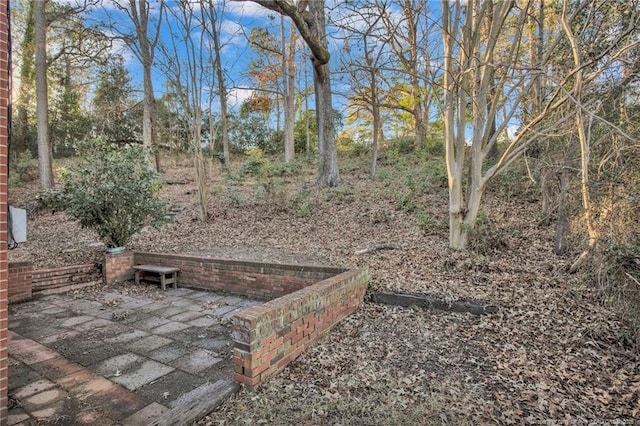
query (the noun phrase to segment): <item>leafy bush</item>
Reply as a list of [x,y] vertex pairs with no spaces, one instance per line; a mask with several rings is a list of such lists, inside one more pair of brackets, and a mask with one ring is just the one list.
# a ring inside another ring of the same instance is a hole
[[168,221],[167,206],[159,197],[160,182],[157,175],[146,167],[141,148],[137,146],[117,146],[95,142],[80,149],[82,160],[72,168],[65,171],[63,184],[60,189],[41,193],[39,199],[43,206],[54,211],[64,211],[79,222],[82,227],[93,229],[97,232],[101,240],[109,247],[117,247],[126,245],[134,234],[146,226],[158,227]]
[[298,161],[292,161],[288,162],[272,162],[270,170],[270,176],[278,177],[282,177],[289,176],[291,177],[300,175],[303,170],[302,164]]
[[260,158],[252,155],[247,158],[241,165],[238,174],[243,177],[246,176],[251,176],[255,178],[260,178],[266,176],[266,167],[268,167],[269,160],[265,158]]
[[414,152],[416,147],[416,141],[414,137],[400,137],[388,140],[387,142],[388,146],[393,147],[400,154],[404,155],[409,154]]

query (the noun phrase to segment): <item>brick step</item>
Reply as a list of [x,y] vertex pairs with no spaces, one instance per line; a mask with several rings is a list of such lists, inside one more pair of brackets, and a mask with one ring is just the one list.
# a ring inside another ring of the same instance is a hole
[[45,295],[62,293],[92,286],[102,283],[102,280],[93,280],[95,281],[90,281],[79,283],[70,284],[62,285],[54,287],[38,288],[34,288],[33,291],[36,294]]
[[95,265],[91,264],[86,264],[84,265],[76,265],[67,267],[55,268],[41,270],[37,270],[33,271],[33,275],[38,278],[45,277],[49,277],[61,275],[66,274],[79,274],[97,272]]
[[78,281],[87,279],[88,276],[90,278],[101,275],[96,271],[91,272],[75,273],[55,274],[57,275],[40,276],[35,273],[32,277],[32,283],[34,284],[51,282],[63,280],[70,281]]

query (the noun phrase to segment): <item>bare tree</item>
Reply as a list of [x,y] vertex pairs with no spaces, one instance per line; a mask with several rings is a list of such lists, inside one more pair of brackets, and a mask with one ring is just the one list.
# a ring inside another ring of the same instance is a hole
[[143,105],[143,147],[145,155],[145,161],[152,167],[150,155],[152,150],[156,149],[156,170],[160,171],[160,157],[157,148],[157,136],[154,127],[154,108],[155,100],[152,76],[152,68],[154,63],[155,51],[160,37],[165,5],[165,1],[154,2],[157,6],[157,18],[154,23],[151,15],[153,10],[148,0],[114,0],[114,4],[127,15],[134,27],[135,36],[129,34],[116,23],[111,25],[126,38],[132,51],[142,65],[143,71],[143,88],[144,92]]
[[394,30],[390,34],[383,25],[383,19],[388,13],[386,1],[378,1],[372,3],[367,1],[353,3],[346,14],[336,24],[346,31],[344,43],[348,46],[355,45],[346,49],[351,53],[347,61],[343,60],[343,71],[350,76],[352,92],[350,96],[350,105],[366,110],[371,117],[372,127],[372,156],[370,170],[370,178],[375,180],[379,142],[383,136],[381,110],[381,91],[380,84],[383,65],[382,63],[389,44],[394,35]]
[[203,17],[200,13],[199,3],[194,3],[188,0],[180,0],[175,7],[168,9],[173,16],[172,21],[179,27],[175,32],[171,23],[167,23],[172,35],[170,45],[160,45],[163,59],[160,64],[169,82],[171,89],[175,92],[183,112],[187,116],[191,140],[190,147],[193,157],[199,209],[199,219],[205,222],[208,218],[208,209],[210,190],[210,160],[204,155],[202,147],[203,90],[206,77],[206,64],[210,63],[209,53],[206,49],[205,35],[207,31],[195,31],[196,28],[202,29],[204,25]]
[[285,34],[284,15],[281,19],[282,57],[283,81],[283,96],[285,136],[285,147],[284,152],[285,162],[291,162],[295,157],[295,142],[294,138],[295,122],[295,118],[297,106],[295,88],[295,83],[296,63],[295,61],[297,36],[294,25],[290,25],[288,39]]
[[[628,25],[613,29],[601,38],[599,50],[588,54],[588,61],[578,52],[576,40],[600,33],[592,22],[593,16],[600,16],[600,6],[594,1],[572,4],[572,13],[564,12],[563,34],[558,32],[546,45],[542,57],[536,56],[536,63],[528,63],[520,50],[532,1],[518,3],[503,1],[484,2],[475,0],[449,2],[442,0],[442,30],[444,47],[443,88],[440,107],[444,123],[446,156],[449,190],[450,246],[457,249],[464,248],[475,225],[482,196],[490,181],[516,159],[536,140],[546,138],[560,130],[567,130],[571,121],[576,125],[582,153],[582,168],[588,167],[589,138],[585,116],[603,123],[614,131],[624,134],[621,129],[598,115],[598,100],[586,95],[601,85],[603,74],[616,65],[623,54],[638,46],[638,41],[629,35],[637,31],[638,13],[631,13]],[[535,114],[521,114],[523,106],[539,80],[532,77],[546,69],[553,60],[567,67],[563,55],[568,44],[574,61],[566,71],[557,66],[555,75],[546,73],[545,80],[554,79]],[[517,121],[520,130],[495,161],[489,161],[488,155],[499,135]],[[588,173],[582,172],[583,207],[590,203],[588,191]],[[493,124],[499,110],[504,111],[493,130]],[[589,240],[593,239],[595,229],[589,229]],[[570,3],[565,0],[562,6],[568,10]]]
[[[450,247],[457,249],[465,248],[478,216],[482,196],[490,180],[522,154],[525,148],[543,133],[539,128],[537,133],[528,132],[541,121],[546,110],[523,125],[520,132],[496,161],[487,165],[486,161],[500,134],[505,131],[511,120],[518,112],[521,103],[533,84],[533,80],[518,72],[521,67],[519,50],[523,28],[526,22],[527,3],[518,9],[514,9],[515,3],[510,1],[488,2],[469,0],[464,6],[460,0],[453,2],[442,0],[442,33],[444,49],[443,68],[443,87],[440,108],[444,124],[446,161],[449,189]],[[509,106],[509,110],[497,129],[493,128],[499,108]],[[498,54],[505,69],[499,79],[494,78]],[[566,102],[566,97],[554,98],[546,109],[556,108]],[[511,40],[498,52],[498,42],[502,39]],[[506,93],[499,103],[492,94],[497,92]],[[514,22],[506,23],[510,16]],[[505,98],[510,100],[506,105]]]
[[427,0],[394,0],[393,3],[400,8],[401,13],[386,13],[381,15],[390,37],[391,50],[397,59],[397,69],[408,78],[410,90],[408,94],[411,102],[395,102],[387,106],[404,110],[413,116],[416,140],[416,146],[421,147],[425,141],[429,119],[429,112],[432,102],[432,97],[427,92],[427,86],[423,80],[427,78],[431,65],[431,58],[428,50],[429,46],[428,42],[431,29],[428,20],[430,12]]
[[317,183],[319,187],[332,186],[337,186],[339,182],[338,164],[333,111],[331,81],[329,63],[330,56],[327,39],[325,17],[325,0],[306,1],[280,0],[249,0],[261,5],[266,8],[290,17],[313,54],[311,58],[314,70],[314,79],[316,110],[316,116],[318,127],[318,140],[320,161]]
[[[204,27],[213,41],[214,58],[214,67],[217,79],[219,100],[220,104],[220,117],[224,160],[226,167],[230,167],[229,136],[228,111],[227,100],[227,93],[226,82],[221,59],[220,26],[219,12],[216,8],[215,2],[211,0],[207,0],[206,5],[202,5],[205,17],[209,22]],[[224,7],[224,2],[221,6]]]

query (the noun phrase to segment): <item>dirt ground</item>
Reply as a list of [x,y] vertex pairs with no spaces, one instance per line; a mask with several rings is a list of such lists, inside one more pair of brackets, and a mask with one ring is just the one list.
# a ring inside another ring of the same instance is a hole
[[[574,258],[553,255],[553,226],[540,226],[536,217],[539,204],[523,183],[506,182],[485,196],[482,225],[469,252],[452,252],[447,245],[447,191],[440,178],[417,162],[382,165],[378,181],[367,180],[367,159],[342,162],[340,188],[315,190],[313,165],[306,164],[300,172],[268,184],[254,178],[231,179],[215,169],[209,222],[197,221],[195,186],[188,159],[166,160],[164,196],[169,202],[177,220],[159,230],[148,229],[134,238],[130,249],[186,253],[203,253],[224,257],[370,268],[370,292],[387,289],[433,294],[448,300],[471,298],[498,306],[498,314],[484,316],[385,306],[367,302],[362,309],[334,328],[323,340],[254,392],[242,390],[199,424],[253,424],[636,424],[640,422],[640,358],[629,345],[630,329],[596,294],[587,275],[567,273],[567,266]],[[52,214],[38,209],[35,183],[10,189],[11,204],[28,209],[28,241],[10,253],[10,260],[30,260],[40,267],[101,261],[103,249],[92,231],[82,230],[63,214]],[[395,243],[401,248],[359,255],[355,252],[382,243]]]

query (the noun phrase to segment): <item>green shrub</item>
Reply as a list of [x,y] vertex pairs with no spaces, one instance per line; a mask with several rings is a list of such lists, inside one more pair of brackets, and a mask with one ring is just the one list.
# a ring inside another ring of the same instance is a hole
[[415,137],[401,137],[392,139],[387,142],[389,146],[395,148],[399,154],[408,154],[414,152],[416,147],[415,145],[416,143]]
[[101,240],[109,247],[125,246],[136,233],[146,226],[158,227],[170,220],[167,214],[167,205],[159,198],[158,193],[161,185],[157,175],[146,167],[141,148],[137,146],[117,146],[95,141],[80,149],[81,159],[76,165],[66,170],[63,184],[60,189],[41,193],[38,198],[43,206],[54,211],[64,211],[79,222],[82,227],[93,229],[97,232]]
[[243,177],[246,176],[251,176],[255,178],[263,178],[266,174],[266,168],[269,167],[269,160],[265,158],[261,158],[256,156],[249,156],[241,165],[239,169],[238,174]]
[[297,161],[283,162],[279,161],[277,162],[272,162],[269,171],[269,176],[279,177],[291,176],[290,177],[301,175],[300,174],[303,168],[301,163]]
[[294,215],[298,217],[309,217],[313,215],[317,209],[316,205],[314,203],[310,198],[310,192],[308,189],[302,188],[296,195],[293,200],[293,206],[292,206]]

